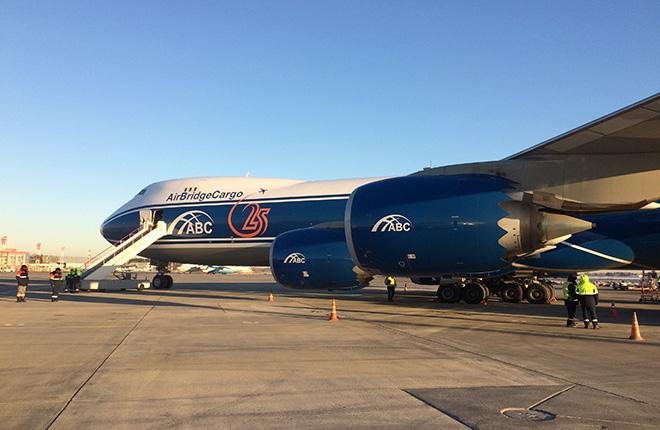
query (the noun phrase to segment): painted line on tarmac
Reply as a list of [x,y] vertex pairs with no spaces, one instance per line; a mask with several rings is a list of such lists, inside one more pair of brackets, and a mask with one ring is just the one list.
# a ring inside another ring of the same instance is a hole
[[159,296],[157,300],[150,306],[142,316],[127,333],[121,340],[109,353],[93,371],[90,375],[75,391],[63,407],[48,424],[45,429],[47,430],[51,428],[79,393],[104,365],[114,353],[123,343],[128,338],[155,307],[163,296]]

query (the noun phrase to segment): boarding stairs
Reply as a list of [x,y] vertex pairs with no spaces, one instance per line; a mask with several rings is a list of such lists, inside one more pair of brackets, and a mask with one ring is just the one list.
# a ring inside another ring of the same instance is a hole
[[113,274],[118,267],[124,264],[161,238],[167,234],[167,224],[163,221],[159,221],[155,223],[147,221],[143,221],[140,226],[115,244],[107,248],[85,262],[81,268],[81,277],[83,281],[99,281],[107,279]]

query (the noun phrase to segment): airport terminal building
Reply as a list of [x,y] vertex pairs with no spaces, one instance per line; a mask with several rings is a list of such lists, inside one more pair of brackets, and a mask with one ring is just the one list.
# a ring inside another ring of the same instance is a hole
[[11,269],[17,268],[21,265],[27,263],[29,252],[23,251],[19,251],[15,249],[11,248],[2,248],[0,251],[0,268]]
[[0,243],[0,269],[5,270],[11,270],[15,269],[19,267],[23,264],[27,264],[29,252],[25,251],[19,251],[13,248],[9,248],[6,246],[7,238],[6,236],[2,236]]

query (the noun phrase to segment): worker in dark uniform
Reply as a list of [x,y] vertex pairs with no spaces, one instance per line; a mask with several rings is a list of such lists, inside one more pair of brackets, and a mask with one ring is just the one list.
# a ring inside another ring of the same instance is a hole
[[388,300],[388,301],[392,302],[395,294],[396,282],[395,278],[390,275],[385,278],[385,284],[387,288]]
[[22,265],[16,272],[17,288],[17,293],[16,297],[18,302],[25,302],[26,290],[28,285],[29,279],[28,268],[26,265]]
[[74,283],[73,281],[74,288],[74,292],[79,292],[81,287],[81,272],[80,268],[77,267],[73,269],[74,273]]
[[61,269],[58,266],[54,271],[50,272],[49,276],[50,284],[52,292],[51,297],[51,302],[55,302],[59,300],[59,293],[63,280]]
[[70,268],[67,272],[66,277],[66,281],[65,292],[73,292],[74,290],[74,272],[73,268]]
[[594,329],[599,329],[596,311],[596,307],[598,303],[598,290],[595,284],[591,283],[587,275],[584,274],[580,276],[579,281],[576,286],[576,291],[581,305],[584,322],[584,328],[589,328],[589,323],[591,320]]
[[567,312],[567,318],[566,327],[576,327],[575,317],[578,301],[578,297],[576,293],[576,289],[577,273],[572,273],[568,275],[568,276],[563,286],[563,294],[564,302]]

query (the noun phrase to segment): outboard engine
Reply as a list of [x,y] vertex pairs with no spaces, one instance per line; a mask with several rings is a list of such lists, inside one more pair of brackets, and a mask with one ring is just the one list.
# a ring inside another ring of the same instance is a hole
[[355,289],[367,286],[372,277],[356,267],[350,255],[347,247],[343,228],[341,224],[332,228],[315,227],[293,230],[277,236],[271,247],[270,263],[271,271],[277,282],[286,287],[297,289]]

